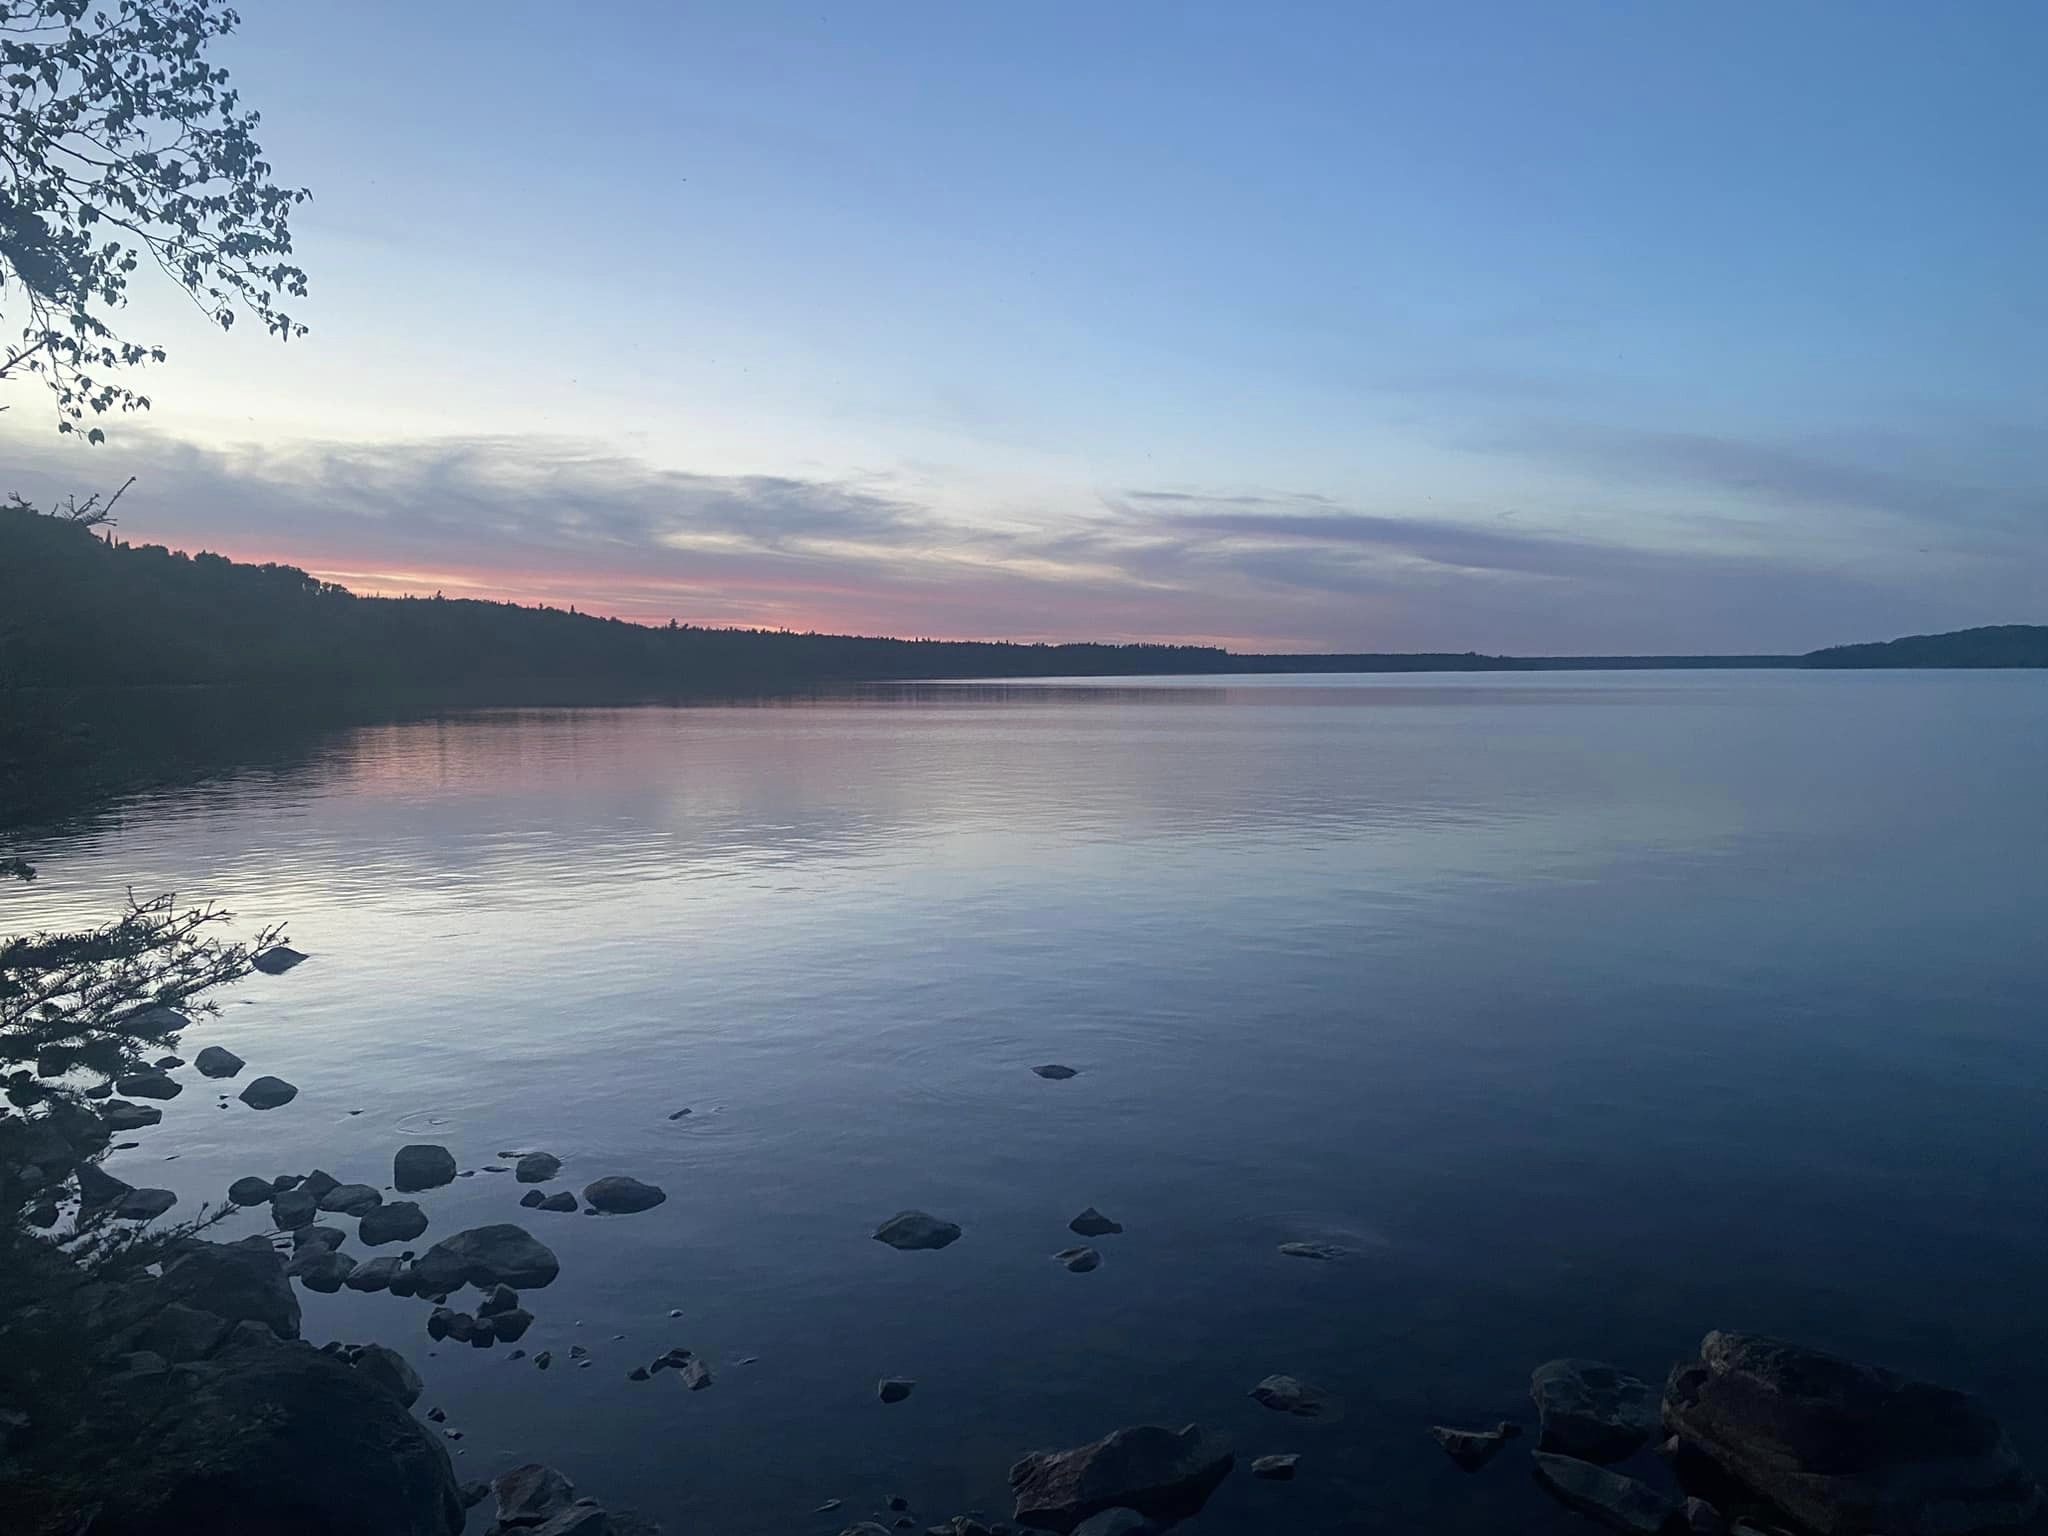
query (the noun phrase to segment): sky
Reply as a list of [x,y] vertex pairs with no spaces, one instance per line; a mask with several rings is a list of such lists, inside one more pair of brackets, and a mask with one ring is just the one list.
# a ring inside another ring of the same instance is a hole
[[120,325],[171,353],[146,379],[156,405],[94,449],[56,438],[40,397],[0,385],[0,488],[40,498],[137,481],[120,506],[124,537],[298,564],[359,590],[509,597],[643,619],[954,637],[1208,641],[1250,650],[1779,651],[1983,623],[2048,621],[2047,5],[2012,3],[1432,4],[468,4],[319,3],[252,6],[222,51],[282,179],[314,190],[294,224],[312,287],[302,341],[214,333],[165,285],[138,291]]

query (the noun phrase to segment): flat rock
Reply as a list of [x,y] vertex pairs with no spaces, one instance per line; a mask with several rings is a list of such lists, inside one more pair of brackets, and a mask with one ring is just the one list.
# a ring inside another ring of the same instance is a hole
[[401,1192],[412,1192],[439,1187],[453,1181],[457,1172],[456,1161],[448,1149],[437,1144],[410,1144],[400,1148],[394,1157],[394,1187]]
[[1716,1331],[1703,1339],[1699,1359],[1674,1368],[1663,1398],[1663,1417],[1684,1448],[1696,1452],[1802,1525],[1828,1536],[1974,1536],[2040,1530],[2048,1519],[2042,1491],[2023,1466],[1998,1422],[1980,1402],[1964,1393],[1771,1338]]
[[1293,1453],[1260,1456],[1251,1463],[1251,1471],[1255,1477],[1270,1480],[1291,1480],[1295,1477],[1300,1455]]
[[518,1225],[504,1223],[469,1229],[432,1246],[414,1265],[421,1289],[431,1294],[451,1292],[466,1283],[486,1289],[501,1282],[518,1290],[549,1285],[559,1274],[559,1263],[554,1253]]
[[162,1120],[162,1111],[152,1105],[140,1105],[117,1098],[108,1100],[101,1108],[100,1117],[103,1125],[109,1132],[126,1132],[157,1124]]
[[903,1250],[943,1249],[961,1237],[961,1229],[957,1224],[914,1210],[905,1210],[885,1222],[873,1233],[874,1239]]
[[228,1188],[228,1198],[231,1203],[241,1206],[253,1206],[265,1203],[271,1199],[275,1191],[271,1180],[256,1176],[245,1176],[235,1180]]
[[1099,1267],[1101,1262],[1101,1255],[1092,1247],[1080,1246],[1063,1250],[1052,1257],[1073,1273],[1088,1273]]
[[1594,1462],[1618,1461],[1640,1449],[1660,1427],[1656,1393],[1645,1382],[1606,1363],[1570,1357],[1549,1361],[1532,1372],[1531,1393],[1540,1421],[1538,1449]]
[[423,1381],[403,1355],[385,1346],[373,1343],[363,1346],[351,1362],[355,1369],[389,1393],[404,1407],[411,1408],[423,1391]]
[[623,1214],[643,1212],[666,1201],[665,1191],[631,1177],[614,1175],[598,1179],[585,1187],[583,1197],[591,1207],[608,1214]]
[[259,1077],[246,1086],[239,1096],[242,1102],[255,1109],[266,1110],[281,1106],[296,1097],[298,1091],[296,1087],[277,1077],[265,1075]]
[[232,1324],[247,1321],[262,1324],[279,1339],[297,1339],[300,1329],[300,1305],[284,1274],[285,1262],[261,1238],[234,1244],[216,1244],[193,1239],[180,1244],[167,1255],[159,1287],[160,1295],[218,1314]]
[[1430,1434],[1455,1464],[1467,1471],[1476,1471],[1494,1457],[1508,1440],[1520,1434],[1520,1426],[1503,1421],[1490,1431],[1463,1430],[1446,1426],[1432,1426]]
[[365,1183],[338,1184],[319,1197],[319,1210],[361,1217],[382,1203],[381,1192]]
[[1069,1230],[1086,1237],[1095,1237],[1123,1233],[1123,1225],[1109,1218],[1091,1205],[1069,1222]]
[[256,954],[250,962],[256,970],[267,975],[280,974],[296,966],[308,958],[305,954],[285,945],[275,945]]
[[1195,1513],[1234,1464],[1234,1456],[1222,1438],[1191,1424],[1177,1431],[1150,1425],[1120,1429],[1091,1444],[1068,1450],[1035,1453],[1018,1460],[1008,1476],[1015,1499],[1014,1518],[1022,1524],[1069,1533],[1087,1519],[1108,1509],[1126,1508],[1153,1520],[1172,1521]]
[[1250,1392],[1250,1396],[1266,1408],[1300,1417],[1319,1418],[1334,1418],[1341,1412],[1341,1401],[1334,1395],[1292,1376],[1276,1373],[1261,1380]]
[[886,1377],[878,1381],[876,1390],[879,1400],[885,1404],[894,1404],[907,1399],[915,1389],[916,1381],[910,1378]]
[[358,1265],[345,1277],[344,1284],[350,1289],[362,1292],[374,1292],[390,1289],[392,1281],[403,1267],[403,1261],[393,1256],[371,1259]]
[[1539,1450],[1532,1458],[1537,1480],[1563,1504],[1629,1536],[1656,1536],[1677,1524],[1682,1511],[1678,1499],[1634,1478],[1627,1477],[1587,1461]]
[[1063,1064],[1054,1063],[1036,1066],[1031,1069],[1040,1078],[1050,1080],[1066,1080],[1078,1076],[1077,1070]]
[[372,1247],[399,1241],[408,1241],[422,1235],[428,1226],[428,1219],[418,1203],[400,1200],[380,1203],[362,1213],[358,1229],[359,1240],[365,1245]]
[[553,1154],[542,1151],[528,1152],[518,1158],[514,1167],[516,1181],[523,1183],[542,1183],[554,1178],[561,1168],[561,1160]]
[[183,1090],[183,1085],[161,1072],[152,1071],[126,1075],[116,1079],[115,1086],[119,1093],[135,1098],[158,1100],[167,1100],[178,1096]]
[[235,1077],[246,1064],[243,1058],[220,1046],[209,1046],[202,1049],[194,1060],[199,1073],[209,1078],[222,1079]]

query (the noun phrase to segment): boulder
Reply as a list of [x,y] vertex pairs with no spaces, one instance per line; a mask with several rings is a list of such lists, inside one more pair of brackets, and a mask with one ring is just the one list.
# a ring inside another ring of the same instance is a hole
[[496,1496],[496,1515],[498,1526],[509,1529],[538,1524],[575,1502],[575,1486],[559,1472],[539,1464],[527,1464],[500,1475],[493,1481],[492,1489]]
[[378,1246],[397,1241],[408,1241],[422,1235],[428,1226],[428,1219],[417,1203],[409,1201],[391,1201],[376,1205],[362,1213],[358,1231],[359,1238],[367,1246]]
[[382,1195],[373,1187],[364,1183],[338,1184],[319,1197],[319,1209],[324,1212],[333,1212],[360,1217],[382,1203]]
[[1659,1536],[1659,1532],[1677,1531],[1683,1515],[1679,1499],[1637,1480],[1574,1457],[1539,1451],[1532,1456],[1536,1478],[1559,1502],[1629,1536]]
[[356,1353],[352,1362],[355,1369],[391,1394],[403,1407],[410,1408],[419,1398],[423,1390],[423,1381],[403,1355],[385,1346],[373,1343],[364,1346]]
[[522,1307],[515,1307],[492,1315],[492,1319],[496,1340],[503,1342],[515,1342],[522,1337],[534,1321],[533,1314]]
[[539,1208],[547,1197],[540,1190],[528,1190],[522,1196],[519,1203],[523,1208]]
[[303,962],[308,956],[285,945],[275,945],[256,954],[250,963],[258,971],[268,975],[279,975]]
[[101,1108],[100,1117],[105,1128],[112,1132],[126,1132],[154,1125],[162,1120],[162,1111],[152,1105],[139,1105],[126,1100],[115,1098],[107,1101]]
[[541,1183],[552,1179],[560,1170],[562,1160],[550,1153],[539,1151],[523,1154],[515,1162],[515,1179],[522,1183]]
[[1685,1448],[1699,1454],[1802,1525],[1828,1536],[1972,1536],[2041,1530],[2048,1518],[2043,1492],[2024,1468],[1996,1419],[1982,1404],[1964,1393],[1777,1340],[1749,1334],[1714,1332],[1704,1337],[1699,1359],[1674,1368],[1663,1399],[1664,1420]]
[[510,1287],[501,1283],[493,1287],[476,1308],[478,1316],[493,1316],[515,1309],[519,1304],[518,1294]]
[[133,1186],[107,1173],[98,1164],[86,1163],[79,1166],[76,1177],[82,1206],[99,1207],[115,1204],[134,1192]]
[[343,1283],[347,1288],[361,1292],[372,1292],[390,1289],[394,1278],[399,1274],[404,1262],[396,1257],[387,1256],[360,1263],[348,1274]]
[[176,1204],[177,1196],[169,1190],[149,1188],[131,1189],[115,1206],[113,1214],[119,1219],[146,1221],[161,1216]]
[[1267,1409],[1302,1417],[1336,1417],[1341,1410],[1341,1401],[1334,1395],[1289,1375],[1276,1374],[1264,1378],[1248,1394]]
[[705,1361],[700,1357],[691,1359],[684,1363],[677,1373],[684,1386],[693,1391],[703,1390],[713,1384],[712,1372]]
[[161,1072],[150,1071],[126,1075],[116,1079],[115,1086],[119,1093],[135,1098],[158,1100],[167,1100],[178,1096],[183,1090],[183,1085]]
[[1015,1499],[1014,1518],[1021,1524],[1068,1533],[1086,1519],[1107,1509],[1128,1508],[1154,1520],[1171,1521],[1195,1514],[1234,1464],[1234,1455],[1221,1438],[1192,1424],[1176,1431],[1155,1425],[1120,1429],[1092,1444],[1064,1451],[1032,1453],[1016,1462],[1008,1476]]
[[943,1249],[961,1236],[961,1229],[957,1224],[914,1210],[905,1210],[885,1222],[873,1233],[875,1239],[902,1250]]
[[431,1294],[451,1292],[466,1283],[485,1289],[500,1283],[519,1289],[549,1285],[559,1274],[559,1263],[554,1253],[518,1225],[504,1223],[469,1229],[432,1246],[414,1265],[421,1290]]
[[284,1275],[284,1260],[260,1238],[233,1244],[215,1244],[191,1239],[179,1245],[167,1256],[159,1288],[165,1296],[212,1312],[233,1323],[248,1321],[263,1324],[280,1339],[297,1339],[300,1327],[299,1303]]
[[1658,1404],[1652,1387],[1609,1364],[1580,1358],[1561,1358],[1542,1364],[1531,1375],[1531,1393],[1540,1421],[1538,1449],[1594,1462],[1621,1460],[1642,1447],[1658,1429]]
[[561,1191],[541,1198],[535,1203],[534,1208],[556,1213],[574,1212],[577,1208],[575,1196],[566,1191]]
[[295,1187],[317,1199],[324,1197],[327,1193],[339,1187],[342,1181],[326,1171],[316,1168],[303,1177]]
[[456,1160],[445,1147],[435,1144],[410,1144],[400,1148],[394,1157],[394,1187],[401,1192],[412,1192],[434,1188],[452,1182],[457,1172]]
[[231,1203],[241,1206],[252,1206],[262,1204],[270,1200],[275,1192],[274,1186],[270,1180],[256,1176],[245,1176],[235,1180],[228,1188],[228,1198]]
[[1121,1224],[1107,1217],[1091,1205],[1069,1222],[1069,1230],[1086,1237],[1096,1237],[1121,1233],[1125,1230]]
[[259,1077],[246,1086],[239,1096],[244,1103],[255,1109],[266,1110],[281,1106],[296,1097],[298,1091],[295,1086],[277,1077],[266,1075]]
[[1520,1426],[1504,1421],[1491,1431],[1462,1430],[1446,1426],[1432,1426],[1430,1433],[1454,1463],[1465,1471],[1476,1471],[1493,1458],[1508,1440],[1520,1435]]
[[274,1224],[281,1229],[289,1230],[307,1225],[313,1221],[318,1212],[317,1197],[300,1188],[276,1194],[271,1201],[271,1214]]
[[324,1294],[336,1293],[357,1265],[353,1256],[338,1250],[321,1247],[309,1247],[293,1258],[287,1266],[287,1274],[298,1279],[307,1289]]
[[151,1351],[173,1364],[205,1358],[218,1348],[229,1333],[229,1322],[215,1312],[172,1301],[158,1309],[136,1340],[138,1347]]
[[314,1225],[300,1227],[292,1231],[291,1238],[294,1255],[310,1247],[328,1251],[338,1249],[345,1240],[345,1234],[338,1228]]
[[583,1193],[585,1201],[600,1212],[612,1214],[638,1213],[663,1203],[666,1198],[664,1190],[628,1176],[608,1176],[599,1179],[585,1187]]
[[217,1079],[233,1078],[245,1065],[245,1060],[232,1052],[218,1046],[208,1046],[200,1051],[195,1060],[196,1068],[206,1077]]

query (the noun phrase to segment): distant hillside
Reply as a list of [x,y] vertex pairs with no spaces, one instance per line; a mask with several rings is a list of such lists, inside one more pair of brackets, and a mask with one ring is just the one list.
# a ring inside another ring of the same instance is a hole
[[1804,667],[1826,668],[2048,668],[2048,625],[2006,625],[1982,627],[1940,634],[1903,637],[1889,641],[1838,646],[1816,651],[1801,659]]

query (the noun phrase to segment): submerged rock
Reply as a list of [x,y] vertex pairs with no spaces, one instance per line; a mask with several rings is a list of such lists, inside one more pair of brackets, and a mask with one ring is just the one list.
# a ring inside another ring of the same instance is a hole
[[1281,1243],[1278,1248],[1281,1255],[1320,1261],[1332,1261],[1345,1257],[1347,1250],[1338,1245],[1326,1242],[1297,1240]]
[[1270,1480],[1292,1480],[1295,1476],[1300,1456],[1294,1452],[1262,1456],[1251,1462],[1251,1471],[1255,1477]]
[[467,1230],[432,1246],[414,1265],[421,1288],[431,1293],[450,1292],[467,1283],[486,1289],[500,1282],[519,1289],[549,1285],[559,1274],[559,1263],[552,1251],[520,1227],[506,1222]]
[[2044,1528],[2048,1506],[1996,1420],[1978,1401],[1964,1393],[1755,1334],[1712,1332],[1702,1342],[1699,1359],[1676,1367],[1665,1389],[1662,1415],[1684,1448],[1698,1453],[1801,1524],[1830,1536],[1979,1536]]
[[1078,1075],[1077,1070],[1064,1064],[1053,1063],[1033,1067],[1031,1070],[1042,1079],[1053,1080],[1068,1080]]
[[1476,1471],[1493,1458],[1508,1440],[1519,1435],[1520,1426],[1503,1421],[1490,1431],[1468,1431],[1445,1426],[1433,1426],[1429,1432],[1454,1463],[1466,1471]]
[[367,1246],[379,1246],[396,1241],[408,1241],[421,1235],[428,1228],[428,1218],[417,1203],[403,1200],[380,1203],[362,1214],[358,1229],[359,1240]]
[[1100,1266],[1102,1256],[1093,1247],[1079,1246],[1060,1251],[1053,1256],[1056,1261],[1061,1263],[1069,1272],[1080,1273],[1090,1272]]
[[877,1384],[877,1396],[883,1404],[894,1404],[907,1399],[915,1389],[916,1381],[910,1378],[884,1377]]
[[1195,1514],[1234,1464],[1234,1456],[1223,1439],[1192,1424],[1176,1432],[1156,1425],[1120,1429],[1092,1444],[1064,1451],[1035,1453],[1018,1460],[1008,1475],[1015,1499],[1014,1518],[1022,1524],[1068,1533],[1091,1516],[1110,1509],[1131,1509],[1151,1519],[1171,1521]]
[[265,1110],[281,1106],[296,1097],[298,1091],[295,1086],[279,1078],[267,1075],[259,1077],[246,1086],[239,1096],[242,1101],[254,1109]]
[[1077,1234],[1087,1237],[1097,1237],[1105,1235],[1120,1234],[1124,1231],[1123,1225],[1107,1217],[1091,1205],[1070,1221],[1069,1228]]
[[319,1197],[319,1209],[326,1211],[361,1217],[383,1202],[381,1193],[373,1187],[365,1184],[354,1183],[337,1185]]
[[143,1099],[166,1100],[176,1097],[183,1091],[183,1085],[158,1070],[126,1075],[116,1079],[115,1087],[121,1094]]
[[400,1148],[394,1157],[394,1187],[401,1192],[412,1192],[434,1188],[452,1182],[457,1172],[456,1161],[448,1149],[437,1144],[410,1144]]
[[921,1211],[905,1210],[885,1222],[872,1234],[875,1239],[902,1250],[942,1249],[962,1236],[958,1224],[934,1217]]
[[277,975],[294,967],[309,958],[304,954],[286,945],[276,945],[257,953],[250,962],[255,969],[267,975]]
[[233,1078],[246,1064],[243,1058],[219,1046],[208,1046],[200,1051],[195,1060],[195,1064],[200,1073],[207,1077],[217,1079]]
[[517,1159],[514,1170],[516,1181],[523,1183],[542,1183],[554,1178],[561,1168],[561,1160],[553,1154],[542,1151],[525,1153]]
[[1563,1504],[1630,1536],[1656,1536],[1677,1524],[1682,1510],[1678,1499],[1640,1481],[1576,1458],[1537,1450],[1532,1459],[1537,1480]]
[[228,1198],[231,1203],[241,1206],[253,1206],[265,1203],[271,1199],[275,1191],[271,1180],[255,1176],[245,1176],[235,1180],[228,1188]]
[[612,1214],[638,1213],[663,1203],[667,1196],[659,1187],[646,1184],[629,1176],[608,1176],[598,1179],[584,1188],[583,1195],[588,1204],[601,1212]]
[[1335,1417],[1341,1410],[1341,1401],[1334,1395],[1289,1375],[1275,1374],[1262,1379],[1249,1393],[1252,1398],[1268,1409],[1302,1417]]
[[1659,1427],[1656,1394],[1645,1382],[1606,1363],[1578,1358],[1562,1358],[1540,1365],[1531,1376],[1531,1393],[1540,1421],[1538,1449],[1596,1462],[1619,1461],[1642,1447]]

